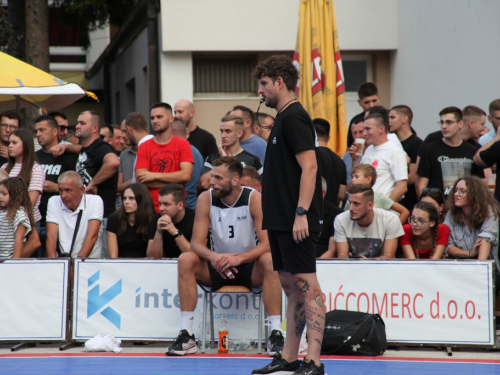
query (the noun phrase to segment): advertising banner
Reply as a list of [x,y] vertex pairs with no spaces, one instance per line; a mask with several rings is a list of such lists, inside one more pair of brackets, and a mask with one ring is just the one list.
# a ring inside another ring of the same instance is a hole
[[318,276],[324,295],[327,312],[336,309],[378,313],[385,322],[388,341],[398,343],[435,343],[463,345],[494,345],[494,333],[493,314],[494,308],[493,281],[493,261],[432,261],[376,260],[350,260],[318,261]]
[[[75,269],[73,338],[78,340],[91,338],[98,334],[105,335],[111,334],[123,340],[172,340],[177,336],[181,327],[176,260],[90,260],[75,260]],[[226,294],[214,293],[214,317],[216,336],[220,320],[224,318],[228,321],[230,338],[257,338],[258,297],[251,294]],[[198,286],[198,301],[195,313],[194,332],[197,338],[201,336],[202,309],[203,293]]]
[[56,259],[46,260],[18,259],[14,260],[6,260],[0,263],[0,308],[2,320],[0,327],[0,341],[15,341],[20,340],[25,341],[66,340],[67,302],[68,271],[69,261]]

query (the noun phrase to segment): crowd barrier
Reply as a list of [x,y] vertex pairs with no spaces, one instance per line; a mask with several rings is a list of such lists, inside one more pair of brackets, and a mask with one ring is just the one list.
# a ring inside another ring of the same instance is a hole
[[[171,340],[177,336],[180,328],[180,313],[177,286],[177,260],[84,260],[72,260],[73,277],[70,277],[69,259],[52,260],[7,260],[0,264],[0,279],[2,283],[0,305],[5,324],[0,326],[0,341],[84,341],[97,335],[112,335],[123,340],[142,341]],[[434,345],[438,344],[492,347],[495,343],[494,294],[494,267],[492,261],[445,261],[373,260],[318,260],[318,275],[327,309],[346,309],[380,314],[385,321],[388,341],[392,343]],[[223,317],[228,320],[231,338],[257,338],[258,300],[251,294],[227,294],[215,293],[214,300],[215,328]],[[202,294],[199,289],[199,301],[195,315],[195,334],[200,335]]]

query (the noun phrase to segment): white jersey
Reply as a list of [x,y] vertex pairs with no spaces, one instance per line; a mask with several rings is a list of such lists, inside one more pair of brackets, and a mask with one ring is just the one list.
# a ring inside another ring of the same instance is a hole
[[254,223],[253,218],[250,212],[250,199],[254,189],[247,187],[243,187],[240,195],[234,205],[228,206],[222,202],[222,200],[213,196],[213,190],[210,188],[210,197],[211,201],[210,214],[210,248],[218,253],[243,253],[253,248],[258,244],[258,240]]

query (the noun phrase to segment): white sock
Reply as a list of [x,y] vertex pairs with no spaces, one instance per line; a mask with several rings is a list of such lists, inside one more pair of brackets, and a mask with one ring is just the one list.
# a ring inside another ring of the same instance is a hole
[[181,329],[184,329],[188,331],[189,335],[192,335],[193,333],[194,312],[195,311],[181,311]]
[[269,315],[268,318],[269,318],[270,332],[271,332],[274,330],[282,331],[281,326],[281,316],[279,315]]

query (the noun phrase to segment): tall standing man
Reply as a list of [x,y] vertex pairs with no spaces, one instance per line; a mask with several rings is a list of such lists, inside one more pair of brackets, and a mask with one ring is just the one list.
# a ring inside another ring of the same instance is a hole
[[[292,373],[296,375],[324,375],[324,365],[319,361],[325,320],[325,307],[316,273],[316,244],[322,225],[322,203],[321,184],[317,158],[317,142],[315,130],[311,118],[297,100],[294,93],[299,73],[287,56],[274,56],[256,66],[253,77],[259,80],[259,93],[264,97],[266,106],[277,109],[276,120],[269,138],[262,181],[263,229],[267,228],[273,261],[274,270],[278,271],[280,280],[287,299],[287,320],[289,329],[282,354],[277,356],[270,365],[254,370],[252,374]],[[301,337],[306,324],[308,343],[307,357],[302,362],[298,360],[298,351]]]

